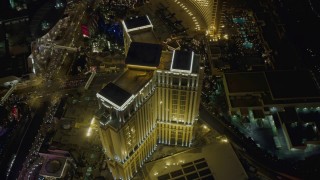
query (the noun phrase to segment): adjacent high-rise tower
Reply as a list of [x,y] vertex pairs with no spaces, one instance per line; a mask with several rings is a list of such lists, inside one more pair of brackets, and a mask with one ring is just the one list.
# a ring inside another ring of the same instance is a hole
[[217,38],[220,37],[221,33],[221,22],[223,18],[223,4],[222,0],[179,0],[183,3],[191,5],[195,11],[197,11],[200,16],[198,17],[200,18],[205,22],[206,26],[206,30],[209,35],[213,38]]
[[144,163],[149,156],[154,152],[159,143],[163,144],[185,146],[191,146],[194,134],[194,125],[197,121],[202,83],[203,69],[200,65],[200,57],[191,51],[178,51],[168,52],[162,51],[162,46],[158,44],[152,30],[152,24],[147,16],[128,19],[123,22],[125,33],[125,41],[127,56],[125,61],[127,69],[123,74],[114,81],[107,84],[97,95],[100,107],[105,112],[100,118],[100,125],[99,132],[103,147],[108,160],[108,166],[115,178],[124,179],[130,179]]

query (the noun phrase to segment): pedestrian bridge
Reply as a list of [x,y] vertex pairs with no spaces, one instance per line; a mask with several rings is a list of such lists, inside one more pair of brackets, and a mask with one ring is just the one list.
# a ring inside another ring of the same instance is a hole
[[3,104],[8,98],[16,88],[16,84],[13,84],[12,86],[7,92],[1,99],[0,105],[1,104]]

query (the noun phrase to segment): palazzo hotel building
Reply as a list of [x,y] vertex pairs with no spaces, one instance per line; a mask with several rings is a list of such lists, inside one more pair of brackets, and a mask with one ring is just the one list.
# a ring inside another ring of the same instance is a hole
[[124,30],[125,47],[126,57],[125,61],[126,69],[116,80],[105,85],[97,94],[100,109],[103,113],[99,118],[100,124],[99,131],[100,137],[108,162],[108,166],[112,174],[115,179],[131,179],[152,153],[156,150],[157,144],[175,145],[182,146],[191,146],[194,135],[194,124],[197,123],[203,75],[203,69],[200,65],[200,56],[191,51],[162,51],[162,47],[153,33],[153,26],[147,15],[127,19],[122,22]]

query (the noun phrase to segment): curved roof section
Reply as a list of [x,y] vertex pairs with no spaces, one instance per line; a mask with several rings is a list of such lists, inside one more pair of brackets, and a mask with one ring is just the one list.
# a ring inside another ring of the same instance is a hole
[[62,164],[59,160],[55,159],[53,159],[48,162],[47,163],[45,166],[46,171],[49,173],[56,173],[62,168]]
[[205,28],[209,28],[212,22],[212,14],[214,10],[213,7],[214,1],[212,0],[187,0],[186,3],[187,3],[192,6],[193,6],[194,9],[200,14],[200,18],[203,19],[206,24],[207,27]]

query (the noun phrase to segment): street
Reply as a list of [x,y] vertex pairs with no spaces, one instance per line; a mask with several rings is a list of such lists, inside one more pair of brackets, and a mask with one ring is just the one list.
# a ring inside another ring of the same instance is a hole
[[[27,155],[35,137],[37,135],[39,128],[42,123],[42,121],[49,104],[48,102],[44,102],[40,108],[39,106],[39,108],[32,119],[26,124],[24,131],[22,131],[23,137],[12,146],[11,147],[8,154],[6,155],[7,159],[7,161],[3,163],[1,163],[1,170],[0,168],[1,173],[4,172],[4,174],[1,174],[0,177],[2,179],[16,179],[19,175],[19,171],[20,171]],[[10,163],[11,163],[11,167],[9,173],[7,170]],[[15,156],[14,160],[10,161],[14,156]]]

